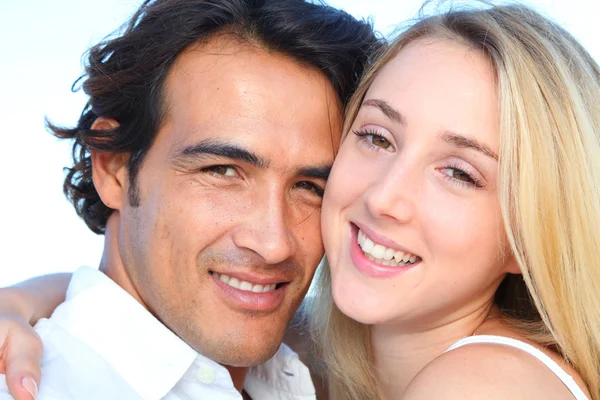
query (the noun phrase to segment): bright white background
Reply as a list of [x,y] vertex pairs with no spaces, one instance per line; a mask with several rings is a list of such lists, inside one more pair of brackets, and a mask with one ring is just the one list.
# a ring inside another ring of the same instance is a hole
[[[0,5],[0,287],[32,276],[57,271],[71,271],[81,265],[97,266],[101,254],[102,237],[93,234],[77,216],[62,194],[63,167],[70,164],[70,143],[60,142],[44,130],[44,117],[48,116],[53,122],[70,126],[76,122],[85,100],[81,93],[71,94],[70,86],[82,72],[81,55],[90,46],[118,27],[134,10],[141,0],[45,0],[13,1],[4,0]],[[531,0],[526,2],[555,19],[576,36],[596,59],[600,61],[600,31],[597,17],[600,7],[598,0]],[[415,16],[422,0],[330,0],[329,4],[345,9],[353,15],[362,17],[373,16],[376,28],[388,34],[394,25]]]

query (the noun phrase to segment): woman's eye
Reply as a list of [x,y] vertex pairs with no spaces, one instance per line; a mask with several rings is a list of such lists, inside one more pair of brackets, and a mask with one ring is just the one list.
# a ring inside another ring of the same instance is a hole
[[441,170],[442,172],[450,177],[462,182],[471,184],[475,184],[475,181],[469,174],[462,170],[455,168],[445,168]]
[[393,150],[393,146],[391,142],[382,135],[378,133],[368,130],[363,131],[352,131],[364,143],[382,150]]
[[311,182],[307,181],[302,181],[302,182],[295,183],[293,187],[313,192],[316,196],[322,197],[324,193],[323,189],[317,185]]
[[215,165],[217,166],[213,166],[205,168],[204,170],[215,174],[229,177],[233,177],[238,176],[238,174],[235,168],[231,166],[225,165]]
[[372,144],[383,149],[387,149],[391,147],[391,143],[385,138],[383,136],[373,135],[368,135],[370,136],[370,140]]

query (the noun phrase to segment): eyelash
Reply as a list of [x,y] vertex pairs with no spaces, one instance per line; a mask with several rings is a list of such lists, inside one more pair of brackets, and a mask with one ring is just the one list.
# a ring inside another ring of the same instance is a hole
[[357,136],[362,144],[367,146],[372,149],[378,151],[389,151],[389,150],[375,145],[370,141],[366,138],[370,136],[374,138],[380,138],[385,140],[390,143],[390,147],[394,148],[390,140],[386,137],[380,133],[374,130],[370,129],[365,129],[357,131],[352,130],[353,134]]
[[230,168],[234,170],[239,175],[238,169],[231,165],[213,165],[206,167],[202,168],[200,172],[209,174],[219,178],[237,178],[237,176],[230,176],[223,174],[221,174],[215,171],[218,168]]
[[[457,165],[451,164],[441,169],[452,169],[460,172],[466,175],[471,182],[465,182],[443,173],[444,178],[453,184],[458,185],[461,187],[475,188],[479,189],[485,187],[485,183]],[[369,136],[381,138],[387,141],[393,147],[390,141],[383,135],[373,130],[365,129],[361,131],[352,131],[359,139],[361,143],[376,151],[386,151],[387,149],[377,146],[367,139]]]
[[480,189],[485,187],[485,183],[481,180],[475,177],[464,169],[455,164],[450,164],[445,166],[440,170],[452,169],[460,172],[466,175],[471,182],[465,182],[453,177],[446,174],[442,172],[443,177],[453,184],[458,185],[462,187],[475,188]]
[[[217,173],[214,169],[221,168],[231,168],[235,170],[238,175],[237,168],[231,165],[211,165],[213,166],[206,167],[201,170],[201,172],[210,174],[218,178],[225,178],[229,179],[234,178],[238,178],[238,176],[230,176],[223,174]],[[298,185],[303,184],[307,184],[312,187],[304,189],[312,192],[319,197],[323,197],[324,193],[324,189],[312,182],[308,181],[302,181],[295,184],[294,183],[294,187],[299,187]]]
[[303,184],[307,184],[311,186],[313,188],[306,189],[305,187],[305,190],[311,191],[317,196],[322,198],[324,194],[324,189],[320,187],[312,182],[308,181],[302,181],[295,184],[294,183],[294,187],[298,187],[298,185]]

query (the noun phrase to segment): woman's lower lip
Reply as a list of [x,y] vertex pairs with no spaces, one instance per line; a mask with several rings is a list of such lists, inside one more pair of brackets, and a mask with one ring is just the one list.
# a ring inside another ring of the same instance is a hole
[[360,272],[370,277],[379,278],[384,278],[393,277],[403,273],[415,267],[415,265],[401,267],[391,266],[385,266],[377,263],[367,258],[358,244],[357,233],[358,235],[358,227],[352,224],[351,226],[350,251],[350,256],[353,264]]
[[212,278],[218,289],[225,298],[227,302],[236,308],[249,311],[259,311],[268,312],[273,311],[281,305],[287,285],[282,285],[274,290],[269,292],[263,292],[259,293],[237,289],[217,279],[213,276]]

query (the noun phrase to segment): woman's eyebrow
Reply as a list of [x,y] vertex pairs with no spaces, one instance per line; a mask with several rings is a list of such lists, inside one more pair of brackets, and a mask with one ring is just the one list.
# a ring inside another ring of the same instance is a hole
[[443,131],[437,136],[442,140],[447,143],[453,146],[460,148],[470,148],[476,150],[497,161],[499,156],[486,145],[476,140],[476,139],[467,137],[451,131]]
[[363,102],[361,106],[367,106],[374,107],[378,109],[385,115],[392,120],[404,126],[407,124],[406,118],[397,110],[395,109],[388,103],[384,100],[380,99],[368,99]]

